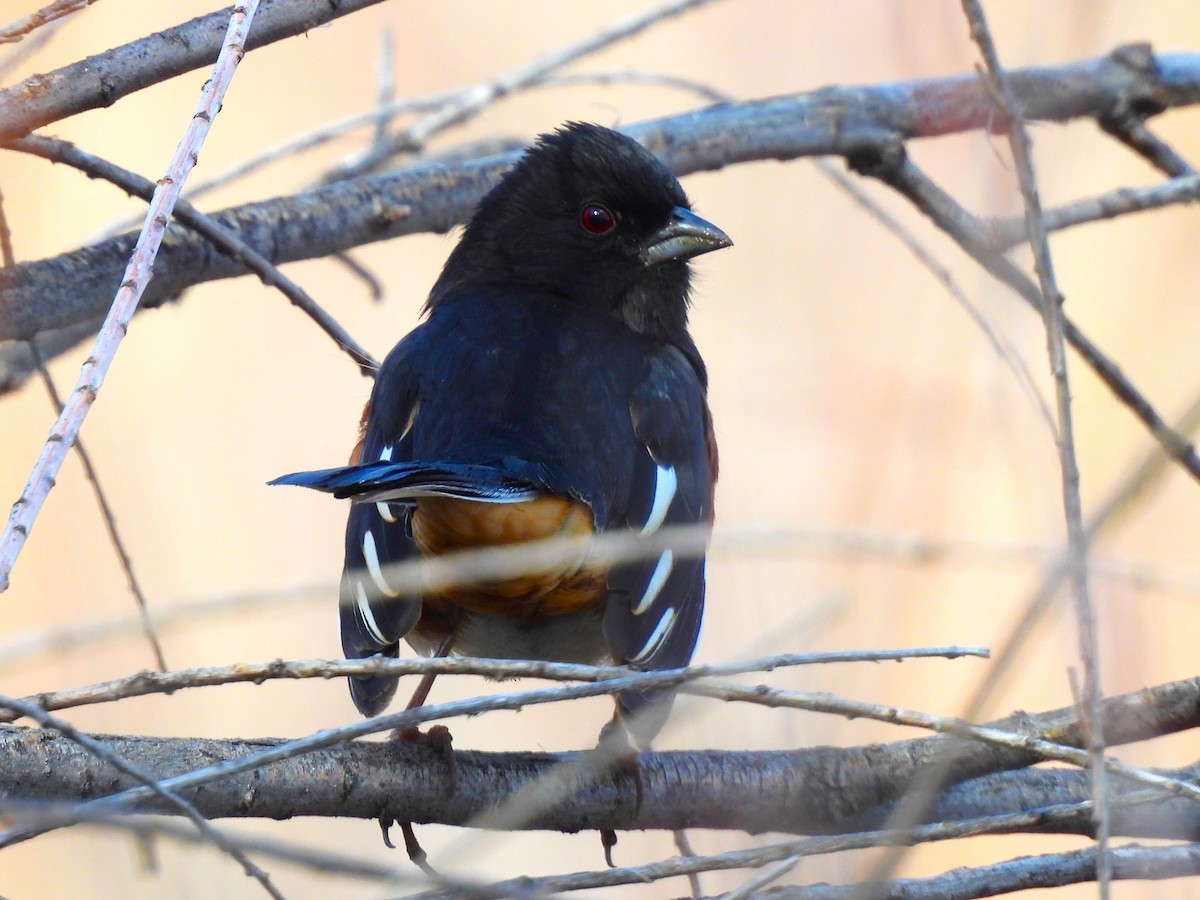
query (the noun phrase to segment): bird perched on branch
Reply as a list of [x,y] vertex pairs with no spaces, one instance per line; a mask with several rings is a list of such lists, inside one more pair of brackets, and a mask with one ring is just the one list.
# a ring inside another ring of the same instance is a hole
[[[693,213],[678,180],[649,151],[620,133],[596,125],[573,123],[540,138],[479,205],[428,297],[427,318],[385,358],[363,417],[359,444],[348,467],[287,475],[271,483],[307,486],[351,499],[340,607],[342,644],[348,658],[397,654],[401,638],[420,652],[623,665],[658,671],[688,664],[698,637],[705,596],[704,558],[660,548],[645,558],[607,563],[580,557],[514,577],[417,593],[395,584],[390,564],[467,549],[613,531],[646,537],[673,525],[708,524],[712,519],[717,453],[706,397],[706,370],[687,328],[691,258],[732,244],[724,232]],[[625,692],[617,697],[618,720],[638,746],[647,744],[665,722],[670,692]],[[397,689],[394,677],[350,679],[353,701],[365,716],[381,713]]]

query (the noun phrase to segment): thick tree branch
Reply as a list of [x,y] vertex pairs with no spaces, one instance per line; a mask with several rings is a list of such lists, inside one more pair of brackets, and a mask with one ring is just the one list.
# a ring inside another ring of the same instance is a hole
[[189,819],[201,834],[240,864],[247,875],[259,881],[270,896],[279,900],[285,900],[272,882],[268,874],[251,861],[238,847],[212,826],[194,806],[179,795],[160,786],[154,776],[126,760],[94,737],[84,734],[69,723],[53,717],[23,701],[0,697],[0,705],[33,718],[40,725],[83,749],[95,759],[102,760],[114,769],[135,782],[146,786],[171,809]]
[[[822,155],[847,155],[877,146],[885,139],[928,137],[995,126],[997,113],[986,88],[974,74],[947,78],[864,87],[833,87],[807,93],[737,104],[722,104],[633,126],[627,129],[681,175],[752,161]],[[517,158],[514,153],[463,162],[421,165],[392,174],[351,180],[299,195],[244,205],[213,214],[213,219],[276,264],[327,256],[362,244],[425,231],[444,232],[465,218],[477,200]],[[1012,90],[1030,120],[1056,121],[1103,116],[1120,104],[1137,103],[1158,108],[1200,103],[1200,54],[1151,55],[1147,49],[1122,48],[1105,58],[1052,69],[1015,70],[1011,75]],[[129,234],[52,258],[28,263],[0,275],[0,340],[21,338],[95,317],[112,296],[134,239]],[[165,243],[142,306],[152,306],[197,283],[246,274],[246,266],[229,259],[196,235],[175,232]]]
[[[1011,772],[1039,762],[1036,754],[944,736],[851,748],[819,747],[795,751],[654,753],[641,755],[638,776],[625,771],[573,776],[568,800],[535,811],[521,827],[553,830],[713,828],[819,834],[879,828],[916,774],[957,752],[952,779],[959,786],[946,791],[926,821],[1021,812],[1058,803],[1077,804],[1087,795],[1086,773],[1070,770]],[[439,749],[426,745],[353,741],[315,750],[179,792],[210,817],[340,816],[465,825],[493,810],[501,801],[581,756],[576,754],[454,752],[452,765]],[[6,726],[0,729],[0,795],[10,800],[62,801],[110,795],[136,783],[55,732]],[[1139,741],[1200,725],[1200,679],[1193,678],[1106,700],[1107,734],[1111,745]],[[113,752],[163,779],[245,757],[284,743],[276,740],[216,740],[133,736],[100,738]],[[1114,826],[1131,835],[1185,837],[1200,834],[1200,803],[1172,798],[1116,816]],[[1078,747],[1082,743],[1074,709],[1068,708],[1036,715],[1019,714],[992,725]],[[1088,832],[1086,811],[1055,824],[1038,815],[1022,822],[1020,829]],[[135,809],[165,811],[160,802],[145,798]],[[1198,773],[1189,768],[1173,775],[1190,779]]]

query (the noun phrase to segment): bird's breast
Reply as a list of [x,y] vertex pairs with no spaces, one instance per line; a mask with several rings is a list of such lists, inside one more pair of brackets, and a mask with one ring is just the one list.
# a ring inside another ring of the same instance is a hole
[[[594,528],[591,510],[583,503],[562,497],[546,496],[518,503],[489,503],[445,497],[420,498],[412,517],[412,538],[422,555],[435,556],[462,550],[507,546],[519,555],[519,544],[559,537],[582,538],[592,535]],[[586,561],[583,547],[579,551],[548,565],[531,562],[528,568],[521,567],[518,555],[514,561],[522,572],[502,579],[452,587],[424,599],[429,615],[436,619],[452,617],[455,606],[471,612],[497,613],[526,624],[591,608],[602,602],[607,590],[605,567]]]

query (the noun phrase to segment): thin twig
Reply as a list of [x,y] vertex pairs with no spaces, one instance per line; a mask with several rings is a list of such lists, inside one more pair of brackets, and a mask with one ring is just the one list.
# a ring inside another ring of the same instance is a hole
[[0,44],[17,42],[32,32],[50,23],[79,11],[98,1],[96,0],[55,0],[48,5],[0,30]]
[[284,900],[283,895],[276,889],[267,873],[251,861],[234,843],[230,841],[197,810],[194,805],[163,784],[154,776],[115,753],[98,740],[81,732],[69,723],[50,715],[36,705],[21,700],[0,696],[0,706],[20,715],[31,718],[44,728],[56,731],[94,756],[144,785],[144,789],[163,799],[189,819],[205,838],[239,863],[247,875],[258,881],[270,896],[279,900]]
[[528,86],[549,88],[588,85],[610,86],[620,84],[632,84],[687,92],[710,103],[720,103],[735,102],[735,96],[712,85],[695,79],[670,74],[635,70],[606,70],[600,71],[562,73],[548,76]]
[[[142,623],[139,615],[114,616],[80,621],[48,628],[39,628],[11,635],[0,646],[0,672],[23,665],[46,655],[54,655],[65,658],[90,645],[118,639],[140,632]],[[336,584],[330,581],[285,585],[258,592],[241,592],[218,597],[164,604],[155,614],[156,630],[161,634],[221,615],[237,615],[248,612],[258,613],[318,600],[328,602],[330,596],[336,595]]]
[[[160,673],[145,671],[125,677],[83,687],[36,694],[22,699],[44,710],[60,710],[161,693],[170,694],[186,689],[249,682],[258,684],[273,680],[327,679],[337,677],[397,677],[432,674],[481,676],[494,679],[541,678],[553,680],[594,682],[631,675],[632,669],[616,666],[600,666],[527,660],[496,660],[465,657],[419,658],[399,659],[379,656],[356,660],[276,660],[264,663],[238,663],[226,666],[212,666]],[[887,650],[837,651],[779,655],[746,661],[690,667],[684,671],[684,679],[768,672],[781,668],[840,663],[898,661],[909,659],[988,657],[987,648],[954,646]],[[16,717],[0,712],[0,723],[14,721]]]
[[868,195],[831,163],[818,159],[817,166],[819,172],[837,185],[895,236],[936,278],[982,332],[1000,359],[1012,373],[1019,387],[1054,435],[1057,425],[1022,356],[995,328],[979,308],[974,304],[951,274],[916,237],[911,231]]
[[[395,35],[391,25],[384,25],[380,35],[380,54],[377,66],[376,83],[376,107],[381,108],[396,101],[395,65],[396,57]],[[390,129],[390,115],[379,114],[374,124],[373,143],[385,143]]]
[[[1120,188],[1099,196],[1085,199],[1044,211],[1043,216],[1047,231],[1054,232],[1085,224],[1172,205],[1200,201],[1200,176],[1192,174],[1178,176],[1160,184],[1134,188]],[[1028,239],[1024,216],[1010,219],[996,220],[986,223],[987,240],[992,249],[1002,252]]]
[[[243,264],[267,286],[277,288],[299,309],[311,318],[359,367],[361,373],[372,378],[380,365],[352,336],[301,287],[233,232],[180,198],[176,202],[173,215],[176,219],[206,239],[217,249],[230,258]],[[66,141],[35,135],[9,143],[10,148],[71,166],[90,176],[112,183],[131,195],[149,201],[154,195],[157,186],[141,176],[85,151]]]
[[[160,672],[166,672],[168,668],[163,650],[150,613],[148,600],[134,569],[132,560],[116,524],[116,517],[82,437],[78,436],[75,441],[74,448],[84,469],[85,475],[91,485],[112,545],[125,574],[129,589],[135,600],[142,632],[149,644]],[[44,386],[55,409],[56,417],[64,413],[64,403],[59,395],[51,374],[36,345],[36,340],[30,340],[29,346]]]
[[70,19],[60,19],[40,29],[31,36],[10,47],[7,52],[0,61],[0,82],[6,79],[11,72],[27,60],[33,57],[48,44],[52,41],[59,31]]
[[[116,526],[116,519],[82,439],[77,437],[75,446],[86,475],[92,487],[113,546],[126,575],[129,586],[138,608],[138,616],[142,630],[150,645],[159,670],[165,672],[167,666],[160,642],[149,614],[148,602],[133,568],[132,561]],[[37,348],[36,342],[31,340],[28,346],[57,416],[61,416],[64,408],[51,375]],[[6,267],[14,266],[15,260],[3,198],[0,193],[0,262]]]
[[[694,858],[698,856],[691,843],[686,830],[677,828],[673,833],[673,840],[681,856],[685,858]],[[694,872],[687,875],[692,898],[700,898],[703,894],[702,885],[699,878],[699,874]]]
[[[929,538],[914,534],[862,531],[806,530],[758,527],[716,530],[709,552],[713,557],[773,554],[878,560],[914,565],[933,565],[975,562],[993,565],[1034,564],[1055,566],[1062,558],[1059,545],[1043,542]],[[271,610],[316,601],[325,601],[338,590],[335,581],[312,580],[254,592],[240,592],[165,604],[154,615],[160,633],[219,616]],[[140,619],[135,616],[113,616],[15,633],[0,643],[0,672],[11,670],[47,654],[75,652],[88,645],[117,639],[140,630]],[[1185,595],[1200,595],[1200,573],[1100,556],[1092,559],[1093,574],[1115,585],[1176,592]],[[1127,509],[1132,496],[1166,469],[1166,458],[1156,444],[1142,465],[1146,474],[1122,483],[1120,506]],[[1196,398],[1190,417],[1182,419],[1174,426],[1186,434],[1200,426],[1200,396]],[[1099,521],[1095,515],[1088,525],[1094,537],[1100,533],[1092,527]]]
[[1027,230],[1039,282],[1051,372],[1054,380],[1058,422],[1057,441],[1060,462],[1063,502],[1069,546],[1069,577],[1077,620],[1079,649],[1083,670],[1083,702],[1089,711],[1088,750],[1092,760],[1093,793],[1097,848],[1097,880],[1102,900],[1110,896],[1111,867],[1108,854],[1109,827],[1107,774],[1102,763],[1105,751],[1102,696],[1099,668],[1098,628],[1090,591],[1088,569],[1088,538],[1084,527],[1066,351],[1064,298],[1057,284],[1024,115],[1015,98],[1003,68],[980,0],[961,0],[972,37],[984,58],[989,81],[1001,110],[1010,122],[1008,138],[1024,203]]
[[[378,106],[324,125],[263,149],[259,154],[239,162],[225,170],[205,179],[200,179],[183,195],[189,200],[194,200],[214,190],[229,186],[274,163],[323,146],[355,130],[370,126],[383,119],[391,119],[404,114],[428,112],[439,108],[457,94],[459,90],[450,90],[408,98],[401,98],[382,107]],[[122,232],[137,224],[132,218],[122,218],[105,227],[99,237],[106,238]]]
[[[1048,808],[1032,813],[1022,813],[963,821],[920,826],[907,830],[876,831],[828,837],[812,837],[755,848],[689,859],[677,857],[640,866],[504,881],[476,887],[469,892],[453,889],[434,890],[415,895],[409,900],[478,900],[507,897],[511,888],[533,888],[544,892],[581,890],[632,884],[644,884],[697,872],[710,872],[762,867],[780,861],[876,847],[901,846],[1019,830],[1043,814],[1049,821],[1061,816],[1074,816],[1082,804]],[[1172,867],[1173,876],[1189,874],[1198,867],[1194,854],[1189,867],[1181,871]],[[860,897],[863,884],[849,886],[846,898]],[[934,892],[927,895],[930,900],[948,895]],[[1121,848],[1118,853],[1148,848]],[[1072,854],[1062,854],[1058,861],[1065,862]],[[1172,855],[1168,852],[1157,858],[1167,861]],[[1081,852],[1091,863],[1089,848]],[[1175,851],[1180,848],[1152,848],[1156,850]]]
[[[75,447],[87,477],[92,487],[112,544],[125,573],[130,590],[134,597],[143,634],[147,638],[159,669],[164,672],[168,669],[160,642],[149,614],[149,604],[133,568],[132,561],[116,525],[116,518],[85,445],[81,437],[76,440]],[[28,343],[29,349],[57,416],[62,416],[64,407],[51,374],[34,341]],[[6,268],[15,264],[11,241],[11,235],[4,209],[3,196],[0,194],[0,260]]]
[[757,896],[755,892],[764,887],[773,883],[793,870],[802,859],[801,855],[794,855],[773,864],[745,881],[736,888],[722,895],[718,900],[745,900]]
[[554,50],[511,71],[465,90],[433,112],[392,136],[388,142],[373,144],[366,152],[328,172],[321,181],[326,184],[373,172],[397,154],[423,148],[431,138],[451,127],[462,124],[503,98],[536,83],[553,72],[670,19],[708,4],[715,0],[670,0],[637,12],[577,42]]
[[79,379],[62,415],[58,419],[21,496],[13,508],[0,540],[0,593],[7,589],[12,569],[41,508],[95,398],[151,276],[154,260],[184,182],[193,165],[242,55],[258,0],[246,0],[245,5],[234,7],[223,46],[210,79],[204,84],[199,105],[153,197],[142,232],[92,353],[82,367]]
[[0,262],[6,268],[10,268],[16,264],[15,256],[13,247],[11,230],[7,220],[7,215],[3,193],[0,191]]
[[[379,863],[367,858],[351,856],[319,847],[264,837],[256,834],[232,832],[223,828],[222,832],[229,844],[242,851],[298,867],[312,873],[367,880],[427,884],[423,879],[417,879],[402,868]],[[192,846],[212,847],[212,841],[193,827],[160,815],[131,815],[127,816],[81,819],[77,827],[129,834],[142,839],[164,838]],[[14,820],[34,823],[46,817],[57,817],[75,805],[42,800],[28,801],[0,799],[0,813]]]
[[[970,719],[981,713],[987,698],[996,694],[1003,679],[1013,668],[1020,652],[1047,611],[1068,573],[1068,560],[1057,552],[1041,578],[1038,586],[1022,606],[1022,614],[1003,642],[986,677],[972,692],[972,698],[960,717]],[[1169,469],[1169,458],[1158,444],[1153,444],[1135,463],[1128,467],[1128,473],[1108,493],[1088,520],[1087,531],[1089,544],[1093,545],[1121,519],[1122,515],[1131,511],[1137,498],[1148,496],[1150,487],[1162,478]],[[1180,434],[1189,435],[1200,429],[1200,393],[1197,393],[1189,409],[1177,420],[1174,427]]]
[[1145,115],[1127,101],[1120,104],[1113,112],[1098,119],[1098,123],[1103,130],[1129,147],[1161,171],[1174,178],[1197,175],[1196,169],[1167,143],[1152,133],[1145,125]]
[[[986,225],[966,210],[914,164],[898,141],[885,141],[862,152],[849,155],[849,161],[856,171],[878,178],[895,189],[931,219],[990,274],[1010,288],[1041,313],[1041,293],[1038,285],[1005,256],[990,248]],[[1155,408],[1113,361],[1103,352],[1064,314],[1064,337],[1106,386],[1143,424],[1168,455],[1194,479],[1200,482],[1200,456],[1189,440],[1172,429]]]

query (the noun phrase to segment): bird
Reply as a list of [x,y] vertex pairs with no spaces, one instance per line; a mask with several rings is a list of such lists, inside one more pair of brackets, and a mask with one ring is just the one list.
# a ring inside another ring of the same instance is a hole
[[[696,214],[675,175],[648,149],[615,129],[573,121],[537,139],[476,207],[427,298],[423,321],[390,351],[378,373],[348,466],[285,475],[270,483],[309,487],[350,500],[339,608],[342,646],[346,657],[397,656],[401,639],[423,654],[615,664],[651,672],[687,666],[696,647],[705,603],[705,557],[660,549],[641,559],[612,562],[581,558],[516,577],[428,591],[409,591],[389,581],[389,565],[473,548],[505,546],[558,536],[582,538],[611,532],[645,538],[676,524],[711,527],[718,460],[703,360],[688,330],[692,258],[733,244],[725,232]],[[617,695],[614,722],[634,747],[647,747],[665,723],[673,696],[666,690],[626,690]],[[363,715],[376,716],[392,702],[398,679],[387,675],[350,678],[352,700]]]

